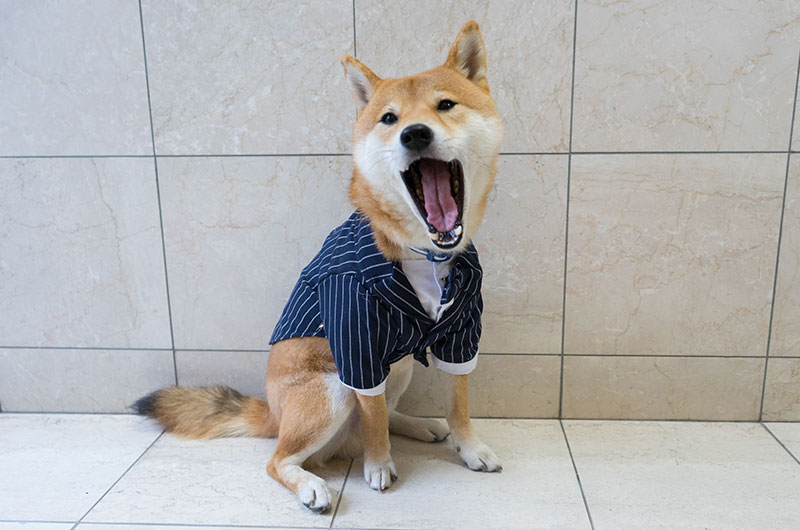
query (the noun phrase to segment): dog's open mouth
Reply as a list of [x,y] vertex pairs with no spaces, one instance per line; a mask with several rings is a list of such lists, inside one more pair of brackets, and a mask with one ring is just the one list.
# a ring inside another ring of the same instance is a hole
[[427,223],[430,238],[435,246],[444,249],[454,248],[461,240],[463,231],[462,220],[464,189],[463,169],[459,160],[446,161],[424,158],[412,163],[406,171],[402,172],[404,182],[422,217]]

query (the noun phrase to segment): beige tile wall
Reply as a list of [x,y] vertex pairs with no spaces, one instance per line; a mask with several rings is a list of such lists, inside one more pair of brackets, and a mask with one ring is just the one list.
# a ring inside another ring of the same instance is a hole
[[[800,2],[611,2],[447,1],[310,0],[157,2],[149,0],[30,3],[0,0],[0,320],[0,407],[7,411],[124,411],[138,396],[165,385],[223,383],[262,396],[268,337],[298,273],[331,228],[352,211],[346,197],[353,109],[337,58],[353,53],[382,76],[400,76],[441,63],[459,26],[472,17],[481,23],[489,54],[489,76],[506,128],[497,181],[477,244],[486,273],[482,359],[472,381],[472,409],[476,416],[524,417],[800,420],[800,152],[800,120],[795,116],[800,37]],[[439,374],[420,365],[402,408],[415,414],[440,415],[444,396]]]

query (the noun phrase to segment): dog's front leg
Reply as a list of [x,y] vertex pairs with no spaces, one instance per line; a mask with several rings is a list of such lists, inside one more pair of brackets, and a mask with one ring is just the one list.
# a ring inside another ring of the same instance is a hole
[[485,444],[479,440],[472,430],[468,407],[468,375],[448,375],[450,386],[450,401],[447,414],[447,419],[455,446],[460,456],[469,468],[475,471],[493,472],[502,471],[502,466],[500,461],[493,451]]
[[397,470],[390,454],[390,449],[387,404],[384,394],[373,396],[367,396],[356,393],[361,426],[364,455],[364,476],[367,483],[375,490],[385,490],[397,479]]

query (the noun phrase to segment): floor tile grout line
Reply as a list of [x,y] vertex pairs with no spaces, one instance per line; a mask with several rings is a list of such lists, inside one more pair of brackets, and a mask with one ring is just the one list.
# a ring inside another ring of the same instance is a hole
[[83,522],[83,520],[105,497],[146,454],[167,431],[162,430],[160,434],[156,437],[128,467],[111,485],[89,509],[75,524],[73,529]]
[[335,508],[333,513],[328,527],[329,529],[333,528],[333,525],[341,503],[341,501],[344,495],[345,488],[347,483],[354,463],[354,459],[351,459],[342,485],[340,489]]
[[562,307],[560,356],[559,387],[558,417],[562,418],[565,357],[565,338],[566,304],[567,275],[568,265],[568,246],[569,222],[571,172],[573,131],[574,103],[575,73],[577,33],[578,0],[575,0],[573,27],[572,74],[571,80],[569,136],[567,160],[568,164],[567,171],[566,194],[565,225],[564,262],[562,293]]
[[[570,151],[533,151],[529,152],[521,151],[500,152],[499,156],[566,156],[570,155],[579,156],[608,155],[727,155],[782,154],[786,154],[787,150],[729,150],[727,151]],[[243,153],[237,154],[203,153],[201,154],[156,154],[155,158],[270,158],[293,157],[350,157],[352,153]],[[144,155],[138,154],[122,154],[112,155],[104,154],[66,155],[50,154],[48,155],[0,155],[0,159],[81,159],[104,158],[153,158],[151,154]],[[791,150],[791,154],[800,154],[800,150]]]
[[255,525],[233,524],[219,524],[191,523],[164,523],[142,522],[120,522],[116,521],[110,522],[93,521],[89,522],[81,522],[80,525],[108,525],[131,526],[146,526],[183,528],[188,527],[215,528],[220,528],[225,529],[229,528],[260,529],[281,529],[304,530],[326,530],[326,526],[302,526],[280,525]]
[[0,523],[40,523],[67,524],[76,524],[75,520],[49,520],[27,519],[0,519]]
[[768,427],[764,422],[759,422],[760,424],[772,437],[789,455],[799,466],[800,464],[800,459],[791,452],[786,446]]
[[791,121],[790,122],[789,139],[786,154],[786,164],[785,175],[780,217],[774,275],[768,329],[762,386],[762,389],[759,412],[759,420],[763,419],[763,414],[772,335],[775,300],[777,296],[777,284],[779,269],[782,239],[788,183],[792,152],[793,134],[796,116],[796,110],[798,102],[798,86],[800,83],[800,52],[798,52],[798,61],[796,67],[796,74],[794,96]]
[[175,385],[178,385],[178,377],[173,324],[170,295],[167,260],[160,185],[155,143],[150,89],[149,82],[149,72],[147,58],[145,34],[143,20],[143,14],[141,0],[139,0],[138,4],[140,19],[140,24],[145,75],[151,137],[152,155],[153,160],[156,186],[162,249],[162,256],[164,265],[165,283],[170,334]]
[[[199,523],[139,522],[101,521],[83,521],[79,524],[90,526],[95,525],[143,526],[170,527],[180,528],[186,527],[221,528],[245,528],[268,529],[285,529],[290,528],[293,530],[325,530],[327,526],[297,526],[275,525],[248,525],[226,524],[209,524]],[[0,519],[0,523],[21,523],[25,524],[32,523],[70,524],[75,525],[79,523],[72,520],[47,520],[25,519]]]
[[583,502],[590,525],[591,529],[594,530],[594,525],[586,497],[579,474],[577,467],[563,422],[560,418],[558,421],[560,426],[569,455],[579,488]]

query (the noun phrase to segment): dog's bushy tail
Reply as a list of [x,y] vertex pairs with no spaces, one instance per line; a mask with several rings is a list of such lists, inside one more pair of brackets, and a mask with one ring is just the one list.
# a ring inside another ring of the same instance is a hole
[[159,390],[139,399],[132,407],[138,414],[150,416],[156,420],[169,432],[185,438],[206,439],[225,437],[251,436],[256,437],[276,437],[278,433],[278,422],[270,411],[268,403],[255,397],[247,396],[227,386],[193,387],[174,386]]

